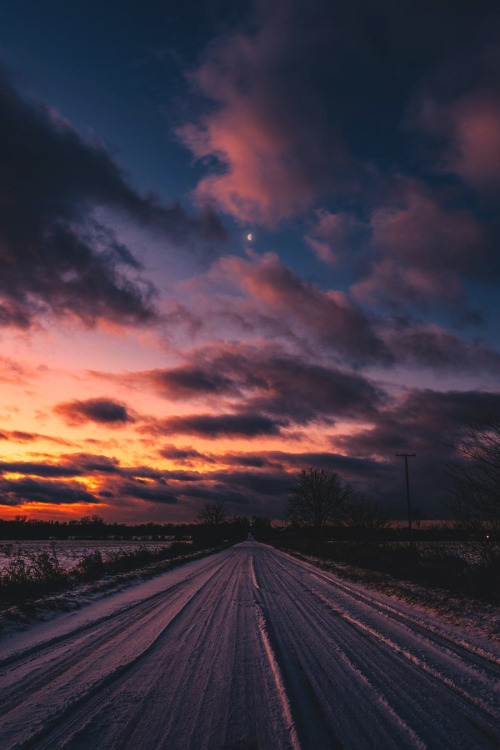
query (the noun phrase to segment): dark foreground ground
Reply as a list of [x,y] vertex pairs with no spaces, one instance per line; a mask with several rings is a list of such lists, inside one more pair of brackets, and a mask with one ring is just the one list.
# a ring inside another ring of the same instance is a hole
[[104,606],[97,602],[78,612],[58,615],[48,625],[3,638],[0,644],[0,748],[14,748],[101,748],[250,750],[346,748],[498,748],[500,744],[500,650],[406,605],[338,578],[262,544],[247,542],[163,575],[128,594],[109,598]]

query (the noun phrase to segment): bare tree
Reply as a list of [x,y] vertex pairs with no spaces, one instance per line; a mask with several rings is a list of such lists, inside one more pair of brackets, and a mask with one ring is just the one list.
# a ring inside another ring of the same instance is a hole
[[285,510],[285,516],[287,520],[297,523],[302,523],[313,527],[320,538],[324,527],[327,523],[340,519],[345,498],[350,489],[335,471],[324,470],[310,467],[299,472],[296,477],[289,496]]
[[498,532],[500,528],[500,419],[492,415],[488,415],[466,429],[458,442],[452,445],[456,451],[456,459],[448,464],[447,469],[454,483],[454,495],[448,505],[453,511],[461,524],[470,528],[483,529]]
[[350,490],[345,497],[342,510],[342,519],[346,525],[354,527],[364,531],[385,528],[389,521],[389,515],[388,511],[380,507],[378,503],[369,499],[366,495]]
[[198,521],[206,527],[215,528],[222,526],[230,521],[230,513],[226,505],[223,501],[218,501],[213,503],[205,503],[198,513]]

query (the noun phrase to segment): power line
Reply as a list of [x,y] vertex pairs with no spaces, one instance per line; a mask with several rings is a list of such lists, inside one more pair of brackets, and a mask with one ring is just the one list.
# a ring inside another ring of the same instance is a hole
[[409,537],[410,547],[413,551],[413,539],[412,528],[411,511],[410,496],[409,481],[408,458],[411,457],[415,457],[417,454],[402,453],[400,454],[394,454],[398,457],[404,457],[405,461],[406,490],[408,521]]

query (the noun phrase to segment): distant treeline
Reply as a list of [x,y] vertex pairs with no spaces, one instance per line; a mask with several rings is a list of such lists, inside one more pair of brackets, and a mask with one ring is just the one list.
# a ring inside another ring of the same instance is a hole
[[245,540],[250,533],[256,538],[263,541],[276,533],[269,518],[255,517],[251,519],[246,517],[234,517],[216,529],[211,528],[199,523],[145,523],[141,524],[109,523],[97,515],[83,517],[79,520],[62,521],[58,520],[44,520],[19,516],[11,520],[0,519],[0,539],[7,540],[104,540],[108,539],[132,541],[155,541],[191,539],[196,542],[206,543],[205,537],[223,538],[233,542]]
[[[0,519],[0,539],[7,540],[101,540],[111,539],[129,541],[155,541],[191,539],[196,542],[207,536],[226,539],[233,542],[245,540],[250,533],[257,541],[290,540],[299,539],[306,540],[313,537],[315,531],[306,524],[292,524],[277,526],[267,517],[231,517],[216,527],[199,522],[185,523],[145,523],[141,524],[107,523],[100,516],[95,515],[67,521],[45,520],[18,516],[11,520]],[[388,526],[376,529],[369,529],[342,525],[326,524],[322,536],[324,540],[347,541],[375,541],[379,542],[406,541],[408,537],[408,529],[404,525]],[[482,541],[485,532],[444,523],[430,526],[413,526],[414,541]]]

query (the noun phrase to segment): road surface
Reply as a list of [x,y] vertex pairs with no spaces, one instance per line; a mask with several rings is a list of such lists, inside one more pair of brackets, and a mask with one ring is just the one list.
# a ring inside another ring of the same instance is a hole
[[342,580],[262,544],[247,542],[160,576],[162,580],[136,587],[135,600],[131,595],[111,597],[104,608],[89,604],[83,613],[65,613],[36,635],[9,638],[0,649],[0,748],[94,749],[237,750],[404,748],[469,749],[500,748],[500,660],[496,652],[486,652],[446,626],[421,617],[413,608]]

